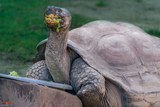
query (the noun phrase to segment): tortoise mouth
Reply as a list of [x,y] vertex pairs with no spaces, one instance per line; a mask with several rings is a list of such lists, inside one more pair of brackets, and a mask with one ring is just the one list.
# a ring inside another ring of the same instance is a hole
[[45,15],[45,22],[47,25],[53,29],[55,29],[58,33],[60,30],[61,24],[60,23],[61,19],[58,15],[52,14],[48,14],[50,15]]
[[66,21],[67,18],[65,17],[69,16],[67,12],[61,8],[60,8],[53,6],[49,6],[46,11],[45,14],[44,21],[48,27],[52,29],[53,31],[60,32],[61,30],[66,28],[67,26],[67,19]]

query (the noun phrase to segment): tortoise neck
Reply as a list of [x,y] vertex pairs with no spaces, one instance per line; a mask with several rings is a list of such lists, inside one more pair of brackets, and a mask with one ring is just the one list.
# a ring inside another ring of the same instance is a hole
[[69,54],[67,50],[67,42],[68,34],[68,30],[64,31],[66,32],[59,32],[59,33],[51,31],[50,32],[48,40],[46,47],[45,55],[46,59],[46,63],[50,73],[51,73],[51,74],[53,78],[56,82],[67,83],[69,83],[69,77],[70,65],[70,61]]

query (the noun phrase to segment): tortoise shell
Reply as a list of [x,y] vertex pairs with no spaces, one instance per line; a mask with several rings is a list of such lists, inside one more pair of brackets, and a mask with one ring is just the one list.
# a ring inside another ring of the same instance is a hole
[[[114,23],[105,21],[95,21],[73,30],[69,32],[68,46],[77,52],[83,59],[87,63],[105,77],[112,81],[116,83],[126,91],[133,96],[135,95],[135,99],[144,99],[145,95],[150,95],[151,97],[149,101],[153,98],[152,101],[160,100],[160,38],[154,37],[146,33],[141,29],[133,25],[126,23],[118,22]],[[158,96],[154,98],[153,96]],[[145,100],[147,100],[148,96]]]

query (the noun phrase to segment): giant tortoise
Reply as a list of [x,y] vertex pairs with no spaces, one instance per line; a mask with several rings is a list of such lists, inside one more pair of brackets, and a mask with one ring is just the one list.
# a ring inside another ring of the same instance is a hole
[[131,24],[120,22],[110,22],[101,20],[92,22],[75,29],[69,31],[71,19],[70,13],[65,9],[53,6],[49,6],[45,13],[45,22],[50,30],[48,39],[43,41],[39,44],[37,48],[40,51],[37,55],[36,62],[30,69],[27,74],[28,77],[43,79],[49,79],[50,74],[54,81],[73,85],[74,90],[81,100],[84,107],[160,107],[160,39],[152,36],[146,33],[141,29]]

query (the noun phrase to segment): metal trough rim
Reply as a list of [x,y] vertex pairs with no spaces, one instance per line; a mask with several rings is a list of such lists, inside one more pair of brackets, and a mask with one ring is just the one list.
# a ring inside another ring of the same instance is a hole
[[3,78],[13,80],[24,82],[29,83],[36,84],[44,86],[47,86],[53,88],[64,90],[73,90],[72,86],[67,84],[58,83],[54,82],[50,82],[42,80],[35,79],[24,77],[17,77],[4,74],[0,74],[0,78]]

